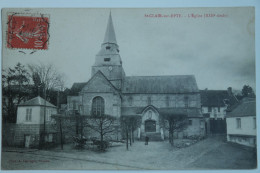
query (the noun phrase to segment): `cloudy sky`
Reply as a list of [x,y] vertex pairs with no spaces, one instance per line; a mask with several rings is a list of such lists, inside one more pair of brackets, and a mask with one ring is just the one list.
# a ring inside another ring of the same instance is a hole
[[[241,89],[244,84],[248,84],[255,89],[255,60],[254,9],[248,7],[240,8],[183,8],[161,9],[111,9],[114,27],[124,68],[127,76],[138,75],[136,76],[173,75],[186,75],[191,74],[195,75],[199,89],[226,89],[230,86],[236,89]],[[66,76],[66,86],[69,87],[75,82],[85,82],[89,80],[91,76],[91,66],[94,64],[95,56],[98,52],[103,41],[110,9],[35,9],[26,12],[29,13],[40,13],[47,14],[50,19],[50,37],[48,50],[39,50],[30,55],[31,50],[24,50],[26,54],[19,52],[19,49],[12,49],[6,48],[5,43],[6,37],[3,33],[3,68],[14,66],[18,61],[23,64],[34,63],[51,63],[55,65],[58,70]],[[168,15],[180,14],[182,16],[177,18],[169,17],[145,17],[145,15],[155,16],[155,14]],[[3,11],[3,22],[7,23],[7,13],[17,11],[17,9],[11,9]],[[223,17],[204,17],[205,14],[225,15]],[[3,26],[3,32],[5,33],[7,26]],[[21,8],[18,12],[24,12]]]

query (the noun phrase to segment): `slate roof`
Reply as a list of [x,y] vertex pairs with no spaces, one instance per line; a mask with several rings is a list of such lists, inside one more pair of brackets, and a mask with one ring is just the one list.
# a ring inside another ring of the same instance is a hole
[[112,20],[111,11],[109,17],[107,25],[107,27],[104,40],[103,43],[112,43],[117,44],[115,33],[113,24]]
[[[187,115],[189,117],[203,117],[201,113],[200,109],[196,108],[156,108],[156,110],[160,113],[158,114],[165,115]],[[146,107],[122,107],[121,110],[122,116],[138,115],[142,114],[142,113]]]
[[122,93],[141,93],[148,94],[152,93],[157,94],[162,94],[173,93],[171,94],[178,93],[188,93],[199,92],[195,78],[193,75],[176,75],[174,76],[137,76],[125,77],[123,84]]
[[69,95],[72,96],[78,96],[79,93],[82,89],[87,83],[88,82],[83,82],[81,83],[74,83],[71,88],[70,93]]
[[[201,97],[201,102],[202,106],[213,107],[221,107],[225,106],[225,102],[228,105],[233,105],[237,103],[239,103],[238,102],[234,95],[229,95],[228,91],[226,90],[202,90],[200,91]],[[227,101],[224,101],[225,100]]]
[[[37,97],[36,97],[23,103],[19,104],[19,106],[45,106],[45,100],[39,96]],[[55,106],[49,102],[47,100],[46,102],[46,107],[52,107],[56,108],[56,106]]]
[[256,116],[256,101],[252,99],[250,100],[243,100],[238,104],[237,105],[234,109],[229,112],[227,112],[227,118],[232,117],[241,117],[252,116]]

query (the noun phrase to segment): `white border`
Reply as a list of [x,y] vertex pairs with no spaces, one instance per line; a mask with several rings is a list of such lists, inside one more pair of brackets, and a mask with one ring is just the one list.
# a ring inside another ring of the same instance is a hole
[[[124,8],[154,8],[187,7],[228,7],[251,6],[255,6],[255,38],[256,42],[255,46],[256,54],[256,80],[257,110],[257,116],[260,113],[259,108],[260,108],[259,104],[260,102],[258,89],[260,89],[259,76],[259,72],[260,62],[259,58],[260,36],[260,0],[0,0],[0,8],[63,8]],[[202,170],[194,171],[196,170],[186,171],[174,171],[175,172],[209,172],[213,173],[218,172],[259,172],[259,164],[260,156],[258,151],[258,169],[254,170]],[[257,119],[257,133],[259,137],[260,131],[260,116]],[[170,170],[168,171],[152,171],[155,172],[174,172]],[[106,172],[104,171],[83,171],[86,172]],[[2,34],[0,36],[0,43],[2,47]],[[259,145],[260,141],[258,136],[257,141],[259,150]],[[2,95],[2,90],[0,90],[0,98]],[[0,33],[2,33],[2,27],[0,29]],[[7,171],[10,172],[19,172],[17,171]],[[75,171],[65,171],[68,172],[77,172]],[[18,171],[21,172],[29,172],[27,171]],[[50,172],[58,172],[56,171],[47,171]],[[44,171],[36,171],[39,172],[46,172]],[[35,171],[28,171],[31,172],[37,172]],[[108,172],[114,172],[113,170]],[[138,170],[133,172],[139,172]],[[147,171],[141,171],[144,172],[149,172]],[[1,53],[0,57],[3,55]],[[122,170],[118,172],[123,172]],[[2,18],[1,13],[0,16]],[[1,66],[1,60],[0,63]]]

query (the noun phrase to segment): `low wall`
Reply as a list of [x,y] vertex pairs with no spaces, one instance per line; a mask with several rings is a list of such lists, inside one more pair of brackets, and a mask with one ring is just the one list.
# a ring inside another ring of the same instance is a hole
[[[30,147],[38,147],[39,145],[40,140],[40,136],[43,131],[43,124],[3,124],[2,131],[2,142],[3,146],[13,146],[24,147],[25,145],[25,137],[26,135],[30,135]],[[53,133],[54,135],[53,140],[54,142],[58,141],[55,139],[57,138],[56,131],[51,125],[47,124],[46,125],[46,134]]]
[[252,147],[256,147],[256,137],[254,136],[248,136],[242,135],[244,136],[238,135],[227,135],[227,141],[230,142],[231,142],[247,146]]

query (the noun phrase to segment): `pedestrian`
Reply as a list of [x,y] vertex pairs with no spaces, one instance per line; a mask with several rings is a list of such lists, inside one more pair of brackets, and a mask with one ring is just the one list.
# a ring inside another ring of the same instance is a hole
[[148,145],[149,139],[149,137],[147,135],[145,138],[145,145]]

